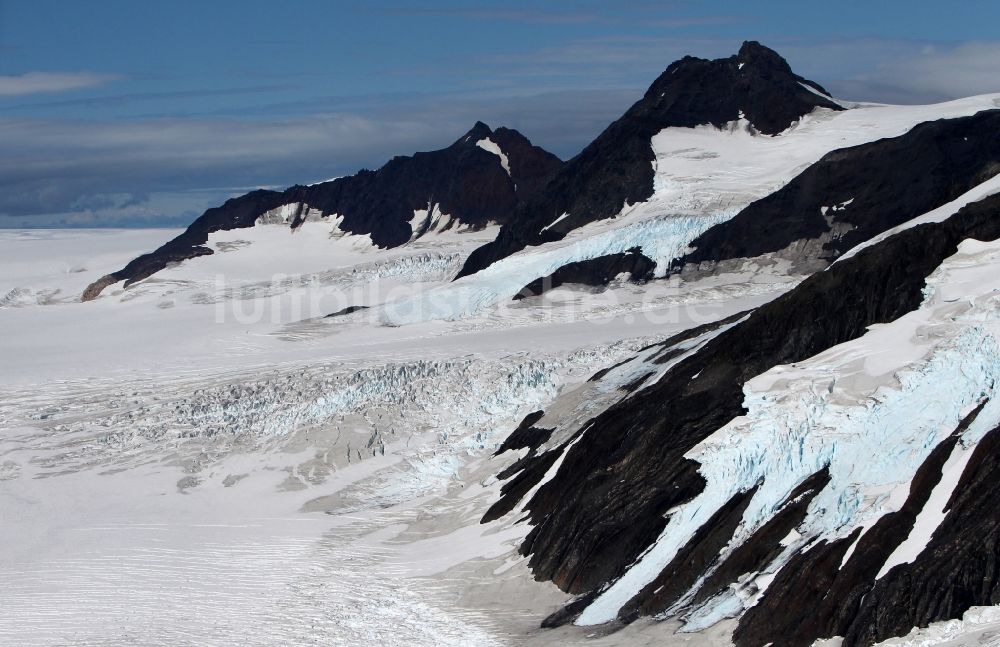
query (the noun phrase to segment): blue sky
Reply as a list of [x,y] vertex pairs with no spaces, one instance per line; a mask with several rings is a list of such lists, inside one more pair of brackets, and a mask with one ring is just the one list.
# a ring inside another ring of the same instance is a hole
[[925,1],[755,2],[389,2],[176,0],[172,2],[0,0],[0,226],[142,226],[187,224],[204,209],[253,188],[315,181],[383,164],[390,156],[446,146],[480,119],[494,126],[509,125],[567,159],[624,111],[671,61],[686,54],[711,58],[732,55],[744,39],[756,39],[778,50],[796,70],[844,98],[906,103],[928,102],[1000,89],[999,3],[973,0],[949,3]]

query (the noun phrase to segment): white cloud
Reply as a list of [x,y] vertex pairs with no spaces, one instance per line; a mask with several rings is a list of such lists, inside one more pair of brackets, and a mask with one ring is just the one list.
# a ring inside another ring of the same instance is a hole
[[787,41],[765,42],[787,58],[794,71],[822,84],[839,98],[890,103],[930,103],[968,96],[1000,91],[1000,77],[995,73],[1000,67],[1000,41],[956,43],[878,39],[859,39],[839,41]]
[[61,92],[97,86],[122,78],[115,75],[97,74],[85,72],[71,73],[30,72],[18,75],[0,75],[0,97],[9,97],[52,92]]
[[[894,39],[811,40],[783,37],[760,40],[786,58],[794,71],[825,86],[840,98],[895,103],[929,103],[973,95],[1000,91],[1000,41],[957,43]],[[561,79],[568,83],[577,80],[592,87],[634,85],[643,89],[671,62],[687,54],[709,58],[730,56],[740,47],[740,39],[718,38],[604,36],[539,47],[533,50],[492,55],[479,62],[497,76],[522,84],[538,80]]]

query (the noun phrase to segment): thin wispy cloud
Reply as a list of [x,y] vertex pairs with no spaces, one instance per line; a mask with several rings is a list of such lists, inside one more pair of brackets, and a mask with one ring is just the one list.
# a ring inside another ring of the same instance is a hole
[[[744,39],[758,40],[785,56],[795,71],[822,84],[843,99],[895,103],[922,103],[999,90],[1000,42],[987,28],[998,14],[965,4],[904,12],[905,2],[837,6],[801,5],[794,11],[766,4],[747,12],[731,3],[704,3],[691,0],[623,0],[619,3],[508,0],[350,3],[310,3],[309,21],[296,12],[275,12],[267,0],[246,0],[240,12],[152,5],[132,14],[98,4],[66,3],[58,16],[45,16],[29,2],[18,6],[2,35],[0,68],[0,224],[81,213],[73,222],[134,221],[201,210],[231,195],[220,188],[303,183],[377,167],[395,155],[444,147],[479,120],[515,128],[564,159],[572,156],[629,107],[670,63],[687,54],[712,59],[733,55]],[[144,34],[145,23],[153,19],[164,28]],[[51,70],[109,70],[123,75],[73,72]],[[144,33],[142,39],[115,38],[122,33]],[[927,30],[930,14],[944,25]]]
[[69,73],[30,72],[16,75],[0,75],[0,97],[16,97],[44,93],[64,92],[100,86],[123,78],[117,75],[97,74],[87,72]]
[[497,74],[507,77],[530,79],[541,76],[584,79],[591,85],[607,85],[638,84],[644,88],[673,61],[692,52],[707,57],[724,56],[734,53],[741,43],[740,39],[653,37],[641,37],[623,34],[577,39],[558,44],[542,46],[531,50],[501,53],[483,57],[481,63],[495,69]]
[[926,104],[979,94],[1000,92],[1000,45],[998,41],[955,43],[918,40],[870,39],[809,42],[776,42],[775,46],[787,57],[796,71],[822,83],[837,96],[844,99],[905,104]]
[[739,15],[715,15],[713,16],[701,16],[670,18],[655,19],[644,22],[648,26],[679,29],[681,28],[714,26],[736,24],[745,24],[753,22],[755,20],[747,16]]
[[295,88],[295,84],[273,84],[243,87],[223,88],[208,90],[183,90],[159,92],[136,92],[72,99],[66,99],[51,101],[38,101],[26,103],[22,102],[11,106],[0,106],[0,110],[19,110],[27,108],[35,109],[46,108],[61,108],[77,106],[98,107],[104,105],[150,101],[155,102],[166,100],[195,99],[202,98],[275,93]]
[[1000,92],[1000,42],[977,42],[957,45],[943,45],[927,44],[916,47],[911,52],[880,62],[871,73],[860,75],[857,80],[867,87],[880,87],[898,93],[899,97],[905,99],[908,95],[919,99],[932,98],[942,100],[991,92]]
[[354,115],[317,115],[298,119],[265,121],[170,119],[117,122],[68,121],[52,119],[0,119],[0,140],[4,149],[0,159],[0,216],[8,217],[82,210],[99,211],[109,205],[102,195],[146,193],[191,189],[193,180],[207,187],[224,185],[241,186],[258,184],[262,178],[289,184],[316,179],[331,167],[371,160],[371,165],[380,164],[400,150],[413,150],[427,141],[431,130],[441,126],[410,121],[374,120]]
[[461,11],[453,12],[452,15],[460,17],[542,24],[582,24],[600,21],[602,17],[597,14],[574,12],[551,12],[526,10],[516,11],[492,10],[494,11]]
[[[54,213],[62,223],[73,213],[87,213],[74,223],[95,222],[104,214],[110,223],[137,222],[132,215],[151,208],[134,196],[171,193],[177,196],[178,211],[205,209],[237,193],[265,184],[284,186],[354,173],[363,168],[377,168],[395,155],[446,147],[481,119],[493,126],[515,127],[541,145],[567,158],[575,153],[640,96],[637,90],[566,90],[504,98],[476,94],[442,97],[431,94],[394,97],[390,100],[354,98],[352,113],[314,114],[278,120],[215,118],[149,119],[109,123],[55,119],[0,119],[0,137],[5,152],[0,158],[0,225],[23,224],[26,218],[48,223]],[[203,182],[192,186],[192,177]],[[184,199],[182,193],[198,193]]]
[[475,20],[491,20],[543,24],[579,24],[594,23],[606,19],[602,15],[595,13],[572,11],[553,11],[530,9],[435,7],[384,7],[372,9],[373,12],[398,16],[448,17]]
[[[775,48],[785,57],[796,72],[823,84],[836,95],[844,99],[908,104],[931,103],[967,96],[1000,91],[1000,42],[942,43],[917,40],[879,39],[810,40],[762,38],[764,43]],[[597,85],[646,87],[670,62],[688,54],[711,58],[732,55],[740,45],[740,39],[651,37],[635,37],[624,35],[574,40],[555,45],[546,45],[532,50],[491,55],[482,59],[482,64],[493,69],[498,77],[529,83],[538,78],[584,80],[592,87]]]
[[[206,187],[304,183],[379,166],[394,155],[446,146],[479,119],[519,129],[537,143],[568,159],[640,97],[647,84],[674,59],[691,52],[707,57],[730,55],[739,44],[723,39],[624,38],[611,36],[539,48],[475,63],[493,71],[491,83],[461,92],[391,93],[340,97],[320,95],[303,101],[241,106],[238,113],[179,118],[144,118],[118,122],[53,119],[0,119],[0,138],[5,153],[0,159],[0,215],[21,219],[36,214],[87,212],[82,222],[98,221],[102,213],[116,221],[150,209],[141,199],[142,194],[191,191],[195,177]],[[847,42],[773,42],[797,71],[826,85],[843,98],[896,102],[925,102],[1000,90],[993,69],[1000,69],[1000,43],[974,43],[957,46],[909,41],[864,40]],[[141,197],[118,200],[111,208],[105,196],[134,195]],[[189,203],[202,209],[207,194],[200,194]],[[587,87],[572,80],[586,74]],[[219,201],[230,195],[218,190]]]

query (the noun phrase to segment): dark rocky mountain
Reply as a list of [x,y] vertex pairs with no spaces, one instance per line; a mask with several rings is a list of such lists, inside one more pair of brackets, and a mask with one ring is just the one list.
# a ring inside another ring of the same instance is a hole
[[696,250],[675,262],[675,267],[776,253],[794,245],[807,251],[795,258],[821,268],[855,245],[955,199],[1000,172],[1000,110],[990,110],[968,117],[921,123],[904,135],[830,152],[779,190],[747,206],[732,219],[713,227],[690,243]]
[[[753,41],[744,43],[737,55],[712,61],[688,56],[670,65],[637,103],[555,174],[545,191],[520,205],[516,216],[503,226],[496,240],[473,252],[458,276],[470,275],[523,248],[562,238],[567,232],[584,224],[616,215],[626,202],[632,204],[648,199],[653,193],[653,153],[650,139],[665,127],[690,127],[706,124],[721,126],[744,116],[758,132],[774,136],[817,107],[841,110],[841,106],[830,99],[821,86],[794,74],[784,59],[771,49]],[[546,228],[565,212],[570,216]]]
[[612,254],[566,264],[547,276],[536,279],[520,290],[512,299],[519,300],[533,296],[537,296],[566,284],[575,284],[593,286],[607,286],[615,276],[625,273],[629,274],[629,280],[635,283],[645,282],[652,278],[656,263],[641,253],[640,248],[633,248],[622,253]]
[[[478,228],[491,223],[504,223],[514,214],[519,203],[538,193],[548,179],[563,164],[558,158],[536,146],[515,130],[504,128],[492,129],[478,121],[472,129],[447,148],[394,158],[377,171],[363,170],[354,175],[308,186],[297,185],[282,191],[257,190],[208,210],[177,237],[151,253],[136,258],[122,269],[104,277],[87,288],[82,300],[94,299],[108,286],[124,280],[126,286],[150,276],[172,263],[212,253],[204,244],[212,232],[253,226],[264,215],[286,205],[292,205],[287,224],[294,229],[307,218],[341,216],[339,228],[345,232],[370,235],[374,243],[382,248],[399,246],[434,226],[430,214],[436,204],[438,212],[453,218],[439,226],[446,228],[456,223]],[[410,222],[419,209],[429,210],[428,218],[413,231]],[[489,139],[506,158],[507,170],[500,155],[477,144]]]
[[[1000,172],[1000,110],[984,110],[972,116],[920,123],[903,135],[829,152],[777,191],[748,205],[734,217],[711,228],[691,242],[692,251],[671,263],[670,274],[687,270],[712,271],[719,262],[776,254],[792,260],[799,271],[808,272],[822,269],[852,247],[949,202]],[[604,286],[624,268],[596,259],[558,269],[551,277],[540,277],[527,286],[525,294],[537,294],[546,281],[566,276],[558,281]]]
[[[561,457],[557,472],[524,503],[532,529],[520,547],[535,575],[581,597],[545,621],[550,626],[572,621],[606,586],[621,576],[664,531],[672,509],[696,498],[707,485],[697,463],[685,456],[694,446],[743,413],[743,384],[778,364],[791,364],[863,335],[871,325],[893,321],[921,305],[926,277],[967,239],[990,241],[1000,239],[1000,194],[966,206],[945,221],[908,228],[806,279],[794,289],[731,326],[732,320],[689,331],[660,344],[659,361],[674,357],[698,335],[708,341],[672,365],[657,381],[634,388],[622,399],[566,435],[559,444],[540,452],[552,429],[535,427],[543,415],[533,413],[502,449],[529,446],[524,438],[543,438],[501,475],[508,480],[485,521],[511,512]],[[833,541],[821,540],[780,568],[759,601],[741,616],[733,638],[739,647],[806,646],[821,638],[845,636],[845,646],[868,645],[934,621],[958,617],[972,606],[997,604],[1000,594],[1000,509],[996,506],[1000,428],[988,433],[975,449],[947,505],[948,515],[913,562],[898,564],[879,579],[878,574],[886,559],[907,537],[935,485],[941,480],[943,465],[958,437],[985,407],[983,401],[925,461],[912,480],[907,501],[898,512],[884,515],[845,557],[860,533]],[[720,563],[720,550],[730,540],[757,486],[733,495],[686,543],[662,572],[619,610],[619,623],[663,612],[677,617],[734,584],[745,574],[761,570],[781,552],[783,538],[801,522],[811,499],[829,483],[829,474],[823,468],[800,483],[752,536]],[[681,597],[694,587],[694,598]]]

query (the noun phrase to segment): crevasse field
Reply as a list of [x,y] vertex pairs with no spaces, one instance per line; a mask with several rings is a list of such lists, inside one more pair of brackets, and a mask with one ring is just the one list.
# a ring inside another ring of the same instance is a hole
[[[5,333],[0,474],[3,556],[0,633],[13,644],[159,645],[392,644],[498,644],[537,625],[536,600],[495,593],[531,581],[513,550],[527,529],[502,523],[477,524],[498,492],[493,475],[508,459],[490,459],[494,449],[527,413],[548,406],[561,391],[673,331],[761,303],[789,281],[708,285],[689,296],[667,283],[651,293],[629,283],[602,295],[559,290],[543,303],[486,308],[479,315],[390,327],[365,310],[333,319],[312,314],[311,309],[342,310],[348,297],[361,299],[444,284],[467,251],[493,232],[442,235],[432,243],[388,252],[348,239],[331,240],[325,224],[309,223],[296,233],[271,225],[212,237],[218,254],[173,268],[129,289],[86,304],[76,298],[87,283],[173,233],[164,231],[9,231],[0,233],[6,281],[2,318]],[[565,598],[549,585],[531,585],[550,607]],[[675,316],[678,299],[692,299],[692,311]],[[344,265],[336,269],[325,255],[331,247]],[[284,271],[270,278],[263,263]]]

